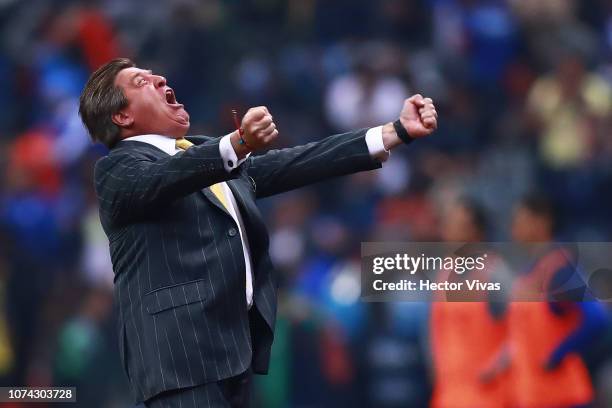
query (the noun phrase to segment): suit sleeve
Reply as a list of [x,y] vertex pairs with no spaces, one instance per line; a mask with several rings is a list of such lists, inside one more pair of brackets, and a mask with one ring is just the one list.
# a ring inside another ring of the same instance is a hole
[[132,219],[145,212],[153,210],[178,198],[202,189],[216,183],[237,177],[238,172],[229,173],[225,170],[219,149],[219,139],[213,139],[191,148],[186,151],[160,159],[153,158],[140,151],[132,149],[121,150],[99,160],[96,164],[94,173],[95,185],[101,212],[114,222],[122,222]]
[[372,169],[381,168],[381,162],[370,155],[365,139],[366,129],[331,136],[319,141],[291,148],[270,151],[263,155],[250,157],[246,163],[248,175],[254,180],[257,199],[287,191],[320,181],[335,177]]

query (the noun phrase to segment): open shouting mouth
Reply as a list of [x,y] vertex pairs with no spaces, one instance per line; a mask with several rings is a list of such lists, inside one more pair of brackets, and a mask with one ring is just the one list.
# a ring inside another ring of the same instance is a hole
[[183,105],[178,103],[174,92],[172,88],[167,88],[165,92],[166,103],[171,106],[176,107],[182,107]]

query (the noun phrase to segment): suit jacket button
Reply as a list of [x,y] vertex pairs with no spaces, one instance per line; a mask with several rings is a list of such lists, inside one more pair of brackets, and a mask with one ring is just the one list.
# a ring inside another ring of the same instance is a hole
[[228,236],[233,237],[237,234],[237,230],[233,227],[228,230]]

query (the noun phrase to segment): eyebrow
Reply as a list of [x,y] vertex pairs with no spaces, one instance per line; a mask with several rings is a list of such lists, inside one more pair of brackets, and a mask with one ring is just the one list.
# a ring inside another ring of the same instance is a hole
[[[142,71],[138,71],[131,76],[130,81],[131,82],[137,77],[140,75],[142,75]],[[150,75],[151,73],[152,75],[152,70],[148,69],[150,70],[143,70],[146,72]]]

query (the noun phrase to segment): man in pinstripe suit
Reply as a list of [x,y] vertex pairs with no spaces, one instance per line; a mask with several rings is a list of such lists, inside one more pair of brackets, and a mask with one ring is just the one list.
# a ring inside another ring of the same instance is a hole
[[437,127],[437,114],[431,100],[417,95],[405,101],[399,120],[392,124],[335,135],[314,143],[255,156],[250,154],[269,145],[279,134],[266,107],[251,108],[243,117],[240,130],[221,137],[185,137],[189,128],[189,116],[163,77],[137,67],[128,59],[116,59],[100,68],[89,78],[80,99],[80,114],[93,140],[103,142],[111,151],[95,165],[95,188],[99,202],[101,223],[109,239],[115,277],[116,298],[119,310],[119,338],[122,363],[136,398],[148,407],[244,407],[249,405],[249,389],[252,372],[266,374],[274,331],[276,312],[276,282],[268,251],[268,234],[255,200],[333,177],[379,168],[393,147],[431,133]]

